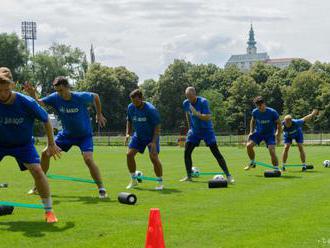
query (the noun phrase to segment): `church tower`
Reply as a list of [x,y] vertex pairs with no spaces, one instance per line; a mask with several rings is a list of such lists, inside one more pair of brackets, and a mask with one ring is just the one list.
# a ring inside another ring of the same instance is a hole
[[252,24],[251,23],[251,27],[249,33],[249,39],[247,43],[248,45],[247,50],[247,54],[255,54],[257,53],[256,42],[254,36],[254,32]]

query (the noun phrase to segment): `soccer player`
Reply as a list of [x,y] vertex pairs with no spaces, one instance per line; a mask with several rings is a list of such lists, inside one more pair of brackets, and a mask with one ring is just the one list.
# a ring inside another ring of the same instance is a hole
[[302,162],[303,168],[302,166],[302,171],[306,171],[306,155],[303,146],[304,139],[303,134],[302,127],[306,121],[308,121],[318,114],[318,110],[313,110],[310,114],[300,119],[292,119],[292,115],[287,115],[284,117],[284,121],[282,122],[284,135],[284,144],[285,144],[282,156],[283,168],[285,171],[285,167],[288,156],[288,154],[293,138],[296,142],[300,153],[300,157]]
[[12,90],[14,86],[10,69],[2,67],[0,70],[0,152],[0,161],[6,156],[11,156],[15,158],[21,170],[23,171],[28,169],[34,179],[36,187],[39,192],[45,211],[45,218],[48,223],[53,223],[58,221],[52,209],[52,201],[48,181],[40,165],[40,159],[38,154],[34,145],[33,132],[33,127],[35,119],[42,121],[44,125],[48,139],[48,144],[45,150],[45,152],[56,159],[60,156],[60,148],[55,145],[52,126],[49,119],[46,111],[38,105],[38,103],[32,98],[19,93]]
[[222,169],[226,175],[228,182],[233,184],[234,180],[229,171],[224,158],[220,152],[218,148],[215,134],[213,128],[209,106],[207,99],[196,95],[196,91],[194,87],[188,87],[185,91],[186,99],[183,103],[183,107],[186,114],[186,118],[188,123],[189,130],[187,134],[186,144],[185,145],[184,158],[187,176],[179,181],[192,181],[192,153],[195,147],[199,146],[201,140],[203,140],[210,149],[213,155],[216,159],[219,165]]
[[132,136],[128,146],[127,159],[127,165],[132,179],[126,189],[130,189],[137,186],[138,182],[136,176],[136,168],[135,155],[138,153],[144,153],[145,148],[148,147],[150,159],[154,167],[154,172],[158,179],[157,183],[156,190],[163,190],[162,165],[158,155],[160,151],[159,139],[160,131],[160,117],[157,109],[150,103],[143,100],[143,95],[141,89],[136,89],[129,94],[132,102],[128,105],[125,144],[126,145],[131,135]]
[[[24,88],[27,93],[39,102],[43,106],[47,105],[52,107],[57,113],[64,129],[58,133],[55,139],[56,144],[62,149],[60,150],[67,152],[74,145],[80,148],[84,161],[88,168],[92,177],[97,185],[100,199],[107,198],[107,194],[102,182],[100,170],[94,161],[93,154],[93,147],[92,130],[88,108],[89,105],[94,104],[97,112],[96,119],[101,128],[105,126],[106,120],[102,113],[101,103],[98,94],[89,92],[75,92],[70,90],[70,86],[68,81],[65,77],[59,76],[53,82],[53,86],[56,92],[40,99],[37,98],[35,88],[30,84],[25,84]],[[46,151],[42,151],[41,165],[45,173],[48,171],[50,162],[50,156]],[[30,194],[36,193],[34,189],[29,191]]]
[[[279,145],[280,141],[280,137],[282,129],[281,125],[277,111],[269,107],[267,107],[262,97],[258,95],[253,101],[256,107],[252,112],[252,117],[250,123],[250,132],[248,137],[247,148],[247,152],[250,159],[250,164],[243,169],[248,170],[255,167],[255,157],[254,146],[260,144],[260,142],[265,141],[270,154],[272,163],[275,170],[279,170],[278,163],[278,159],[275,151],[276,141]],[[275,139],[276,135],[276,140]]]

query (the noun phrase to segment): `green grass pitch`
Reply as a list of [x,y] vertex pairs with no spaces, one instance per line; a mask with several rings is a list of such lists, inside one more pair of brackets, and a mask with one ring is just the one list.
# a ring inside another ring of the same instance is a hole
[[[111,197],[111,200],[99,200],[96,188],[93,184],[55,180],[50,180],[54,206],[59,222],[53,225],[43,223],[43,210],[20,208],[15,208],[13,215],[0,216],[0,247],[85,247],[102,247],[135,248],[144,247],[149,212],[150,208],[156,207],[160,209],[162,220],[166,246],[175,248],[234,247],[330,247],[330,169],[322,166],[322,161],[329,158],[329,147],[310,146],[306,148],[309,163],[314,164],[315,169],[304,173],[297,168],[291,168],[280,178],[263,178],[264,168],[258,167],[247,172],[242,169],[248,161],[245,149],[234,147],[220,147],[234,177],[237,183],[225,189],[208,189],[207,181],[213,176],[201,176],[191,183],[178,182],[185,174],[183,159],[183,149],[176,147],[162,147],[160,157],[163,163],[165,191],[160,192],[154,191],[155,182],[145,181],[136,189],[130,191],[138,196],[137,204],[133,206],[120,204],[117,200],[118,192],[128,192],[125,188],[129,181],[124,147],[95,147],[95,159],[102,171],[105,184]],[[0,182],[9,182],[9,188],[0,188],[0,200],[36,204],[40,204],[39,197],[25,195],[32,185],[32,179],[28,172],[20,173],[14,159],[7,157],[0,164]],[[62,159],[51,163],[50,173],[90,179],[87,167],[83,163],[79,150],[75,148],[68,153],[62,155]],[[204,172],[219,171],[216,162],[208,148],[200,147],[193,152],[194,165]],[[154,176],[152,167],[147,154],[137,156],[138,170],[142,170],[145,176]],[[269,163],[268,151],[264,147],[256,149],[258,161]],[[299,163],[297,147],[292,147],[288,163]],[[277,148],[277,153],[281,154],[282,148]]]

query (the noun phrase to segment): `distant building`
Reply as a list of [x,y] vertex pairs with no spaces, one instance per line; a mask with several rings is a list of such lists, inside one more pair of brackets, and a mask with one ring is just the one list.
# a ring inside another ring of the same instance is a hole
[[288,67],[292,60],[296,59],[298,58],[281,58],[277,59],[270,59],[266,61],[266,63],[272,65],[281,69]]
[[253,65],[254,64],[259,61],[272,65],[276,67],[283,68],[287,67],[291,62],[293,60],[297,58],[288,58],[270,59],[269,55],[266,52],[262,53],[257,53],[256,41],[255,40],[254,36],[254,32],[252,24],[249,33],[249,38],[247,43],[248,45],[246,54],[232,55],[228,61],[225,66],[226,67],[233,65],[237,66],[241,71],[246,71],[250,70]]

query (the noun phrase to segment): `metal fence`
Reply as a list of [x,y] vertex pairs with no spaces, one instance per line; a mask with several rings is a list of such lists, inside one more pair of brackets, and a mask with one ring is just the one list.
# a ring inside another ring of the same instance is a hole
[[[124,133],[117,133],[112,132],[110,133],[95,133],[93,137],[94,145],[107,146],[124,146],[124,141],[125,137]],[[247,135],[238,135],[223,133],[217,133],[217,141],[220,146],[244,146],[247,140]],[[322,132],[318,133],[304,133],[304,145],[330,145],[330,132]],[[160,144],[163,146],[183,146],[185,141],[185,136],[181,135],[177,133],[170,133],[166,134],[162,134],[160,138]],[[36,144],[46,144],[46,137],[36,137]],[[204,142],[201,142],[201,146],[205,146]]]

